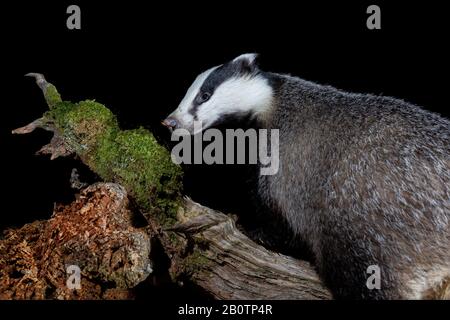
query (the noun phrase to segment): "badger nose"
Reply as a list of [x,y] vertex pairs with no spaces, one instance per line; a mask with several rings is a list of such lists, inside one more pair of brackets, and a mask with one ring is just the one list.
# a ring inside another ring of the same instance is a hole
[[178,126],[178,121],[176,119],[172,118],[169,117],[162,121],[162,124],[170,129],[176,129]]

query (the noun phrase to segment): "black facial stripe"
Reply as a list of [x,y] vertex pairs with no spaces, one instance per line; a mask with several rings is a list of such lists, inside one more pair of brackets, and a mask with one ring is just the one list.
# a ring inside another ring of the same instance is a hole
[[247,60],[243,59],[244,60],[232,61],[227,63],[217,68],[210,73],[203,83],[197,95],[192,103],[192,107],[187,111],[196,118],[198,109],[201,104],[199,97],[202,93],[207,92],[213,95],[218,86],[227,80],[233,77],[244,76],[253,76],[258,75],[259,71],[254,64],[249,64]]
[[188,109],[188,113],[191,114],[194,118],[195,121],[197,118],[197,109],[198,111],[199,104],[196,103],[194,98],[193,104],[192,102],[192,107]]

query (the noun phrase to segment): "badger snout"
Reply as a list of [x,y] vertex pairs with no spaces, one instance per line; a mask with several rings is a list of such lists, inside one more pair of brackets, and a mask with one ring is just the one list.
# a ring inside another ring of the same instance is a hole
[[167,118],[161,122],[162,124],[171,130],[171,131],[180,127],[179,122],[178,120],[172,117],[169,117]]
[[193,123],[189,121],[185,121],[187,120],[181,115],[179,113],[177,114],[172,113],[164,120],[160,123],[166,127],[174,134],[177,136],[181,135],[185,135],[192,134],[193,132]]

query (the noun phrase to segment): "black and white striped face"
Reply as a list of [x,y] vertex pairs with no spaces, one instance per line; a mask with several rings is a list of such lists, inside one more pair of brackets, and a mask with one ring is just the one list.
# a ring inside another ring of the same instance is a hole
[[[256,54],[244,54],[227,63],[214,67],[198,75],[176,110],[171,113],[162,123],[171,129],[185,129],[191,134],[195,134],[202,130],[212,126],[220,124],[222,120],[231,116],[255,116],[268,110],[272,103],[272,97],[273,93],[268,81],[261,73],[258,69],[255,63]],[[197,123],[194,131],[194,122]],[[198,124],[201,124],[200,130]]]

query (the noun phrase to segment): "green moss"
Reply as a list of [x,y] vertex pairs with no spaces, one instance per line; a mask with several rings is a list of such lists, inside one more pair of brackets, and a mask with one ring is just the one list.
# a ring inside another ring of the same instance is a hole
[[99,173],[103,174],[105,179],[116,181],[130,190],[138,205],[146,211],[159,215],[160,222],[164,225],[170,225],[176,221],[176,214],[179,204],[181,185],[182,172],[180,167],[172,162],[169,152],[159,144],[150,132],[141,128],[135,130],[119,131],[113,139],[104,139],[98,149],[96,156],[96,163]]
[[96,173],[104,180],[118,183],[124,186],[142,210],[155,215],[160,223],[164,226],[169,226],[176,222],[176,214],[181,201],[182,175],[181,168],[172,162],[170,154],[164,147],[160,146],[154,137],[149,131],[142,128],[134,130],[121,131],[116,118],[112,112],[102,104],[92,100],[87,100],[76,103],[62,101],[54,86],[49,85],[47,90],[46,97],[50,107],[44,118],[55,125],[59,135],[63,137],[71,151],[75,153]]
[[56,124],[59,133],[64,139],[73,151],[82,157],[89,159],[89,155],[95,154],[98,144],[102,139],[110,137],[114,133],[120,130],[116,119],[112,112],[103,105],[91,100],[86,100],[78,103],[73,103],[65,101],[56,103],[53,108],[44,115],[46,119]]
[[57,90],[55,86],[51,84],[49,84],[46,89],[46,91],[44,95],[47,103],[49,105],[50,109],[52,108],[58,103],[62,102],[62,101],[61,97]]
[[184,267],[183,270],[186,274],[190,275],[198,273],[199,270],[205,270],[205,266],[209,263],[209,259],[202,254],[202,250],[196,249],[185,259],[183,263]]

